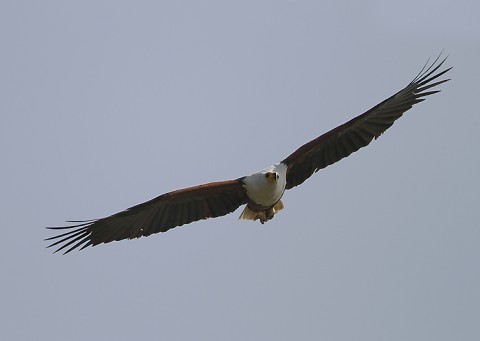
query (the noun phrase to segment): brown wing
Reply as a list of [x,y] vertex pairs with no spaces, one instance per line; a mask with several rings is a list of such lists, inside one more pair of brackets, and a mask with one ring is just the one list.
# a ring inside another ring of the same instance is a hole
[[131,239],[166,231],[174,227],[190,223],[198,220],[222,216],[234,211],[241,205],[246,203],[246,194],[243,185],[243,177],[235,180],[215,182],[179,190],[164,194],[144,203],[134,206],[123,211],[101,219],[86,221],[72,221],[80,224],[63,227],[48,227],[49,229],[62,230],[67,229],[71,231],[46,239],[51,240],[60,239],[47,247],[59,246],[56,252],[68,247],[65,254],[80,247],[80,250],[90,245],[95,245],[125,239]]
[[446,59],[441,60],[438,64],[439,56],[430,66],[426,65],[412,82],[394,95],[380,103],[361,115],[324,134],[302,146],[281,162],[288,166],[286,190],[301,184],[315,172],[336,162],[365,146],[385,132],[393,123],[415,104],[423,101],[424,97],[440,91],[425,91],[449,80],[448,79],[432,82],[452,68],[436,73]]

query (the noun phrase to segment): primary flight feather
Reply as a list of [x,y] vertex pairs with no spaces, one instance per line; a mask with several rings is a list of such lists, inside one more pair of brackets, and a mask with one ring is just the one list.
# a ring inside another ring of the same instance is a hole
[[440,56],[432,63],[425,65],[417,76],[404,88],[364,113],[322,135],[300,147],[282,161],[253,174],[233,180],[210,183],[178,190],[161,195],[153,199],[104,218],[86,221],[72,221],[73,225],[62,227],[48,227],[48,229],[67,231],[46,240],[55,240],[48,247],[58,246],[56,251],[65,250],[65,254],[73,250],[110,242],[147,236],[199,220],[222,216],[232,212],[242,205],[246,205],[239,219],[259,220],[262,224],[272,219],[277,212],[283,208],[282,197],[285,191],[301,184],[314,173],[338,161],[370,143],[384,132],[400,117],[415,104],[424,100],[426,96],[439,92],[433,88],[450,79],[437,80],[452,68],[439,71],[446,59],[439,60]]

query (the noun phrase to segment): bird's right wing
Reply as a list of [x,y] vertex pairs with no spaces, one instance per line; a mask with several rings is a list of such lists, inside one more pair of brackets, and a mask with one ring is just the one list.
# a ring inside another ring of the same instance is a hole
[[234,211],[241,205],[246,203],[246,193],[243,184],[243,177],[235,180],[215,182],[179,190],[167,193],[148,201],[107,217],[96,220],[84,221],[72,221],[75,225],[60,227],[47,227],[56,230],[65,230],[69,231],[47,239],[56,241],[48,247],[56,246],[60,247],[55,252],[70,247],[64,252],[67,253],[77,248],[83,249],[88,246],[125,239],[131,239],[166,231],[174,227],[179,226],[203,219],[222,216]]

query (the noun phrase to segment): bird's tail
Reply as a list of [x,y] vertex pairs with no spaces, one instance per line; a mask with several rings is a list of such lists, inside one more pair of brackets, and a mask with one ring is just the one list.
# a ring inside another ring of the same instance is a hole
[[246,205],[243,211],[239,217],[240,220],[254,220],[258,219],[258,212],[256,212],[252,210]]
[[[255,220],[259,219],[264,221],[272,219],[273,217],[276,213],[284,208],[284,206],[281,200],[279,200],[272,208],[266,211],[262,211],[258,212],[254,211],[247,206],[249,205],[246,205],[244,209],[239,218],[241,220]],[[269,216],[270,217],[265,216],[268,214]]]

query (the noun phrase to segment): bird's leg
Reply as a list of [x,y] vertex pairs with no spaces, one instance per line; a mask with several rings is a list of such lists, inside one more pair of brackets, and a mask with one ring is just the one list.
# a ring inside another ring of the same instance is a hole
[[265,211],[267,220],[269,220],[273,219],[274,215],[275,215],[276,211],[274,207],[272,207],[270,208]]
[[264,211],[261,211],[262,214],[261,215],[259,211],[258,218],[259,218],[261,223],[263,224],[268,221],[272,219],[273,219],[274,216],[276,212],[274,208],[272,207]]
[[264,224],[268,219],[266,215],[266,211],[258,211],[256,216],[254,220],[260,220],[261,224]]
[[274,207],[270,207],[269,209],[258,211],[254,220],[260,220],[261,224],[263,224],[268,221],[272,219],[273,219],[274,215],[275,215],[276,211]]

